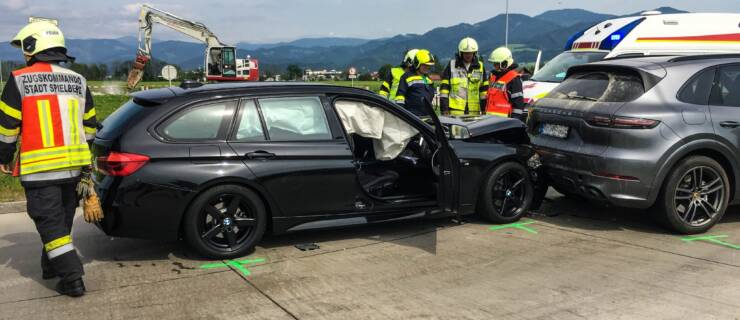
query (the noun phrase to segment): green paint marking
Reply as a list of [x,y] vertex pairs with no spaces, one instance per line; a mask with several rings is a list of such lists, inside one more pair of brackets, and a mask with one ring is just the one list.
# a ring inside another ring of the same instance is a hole
[[725,242],[717,239],[722,238],[727,238],[727,235],[711,235],[709,236],[691,236],[682,238],[681,240],[686,242],[701,241],[709,242],[730,248],[740,250],[740,246]]
[[248,276],[252,273],[244,265],[251,265],[263,262],[265,262],[265,258],[255,258],[257,259],[237,260],[226,260],[225,262],[217,263],[213,263],[205,264],[200,266],[201,269],[208,269],[226,267],[232,267],[237,270],[241,272],[244,276]]
[[529,221],[525,222],[520,222],[490,227],[489,230],[493,231],[510,228],[520,229],[526,231],[530,233],[536,234],[539,233],[535,230],[525,226],[527,225],[535,223],[537,221]]

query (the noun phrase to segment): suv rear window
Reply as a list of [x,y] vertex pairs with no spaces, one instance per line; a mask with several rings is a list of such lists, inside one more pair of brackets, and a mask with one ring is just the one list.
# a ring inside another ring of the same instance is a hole
[[112,140],[120,136],[123,131],[127,129],[132,120],[146,108],[136,103],[132,99],[125,103],[105,119],[102,123],[102,128],[96,133],[96,137],[105,140]]
[[549,94],[547,98],[561,99],[586,100],[604,102],[627,102],[635,100],[645,92],[642,78],[637,73],[623,72],[599,71],[590,71],[572,74]]

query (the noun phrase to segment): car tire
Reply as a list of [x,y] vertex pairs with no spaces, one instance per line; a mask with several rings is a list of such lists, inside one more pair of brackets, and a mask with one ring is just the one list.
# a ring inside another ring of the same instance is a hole
[[517,221],[526,214],[532,204],[534,193],[534,186],[528,171],[522,164],[515,162],[505,162],[492,169],[489,174],[484,180],[479,194],[478,207],[477,205],[479,215],[489,221],[496,223],[509,223]]
[[203,192],[192,202],[187,211],[184,220],[184,237],[190,247],[203,256],[214,259],[229,259],[244,256],[251,252],[263,236],[266,229],[268,216],[264,204],[258,195],[249,189],[238,185],[219,185],[211,188]]
[[[713,159],[702,156],[691,156],[680,161],[668,175],[655,208],[651,210],[655,218],[669,229],[682,234],[693,234],[705,232],[713,227],[722,217],[728,205],[730,194],[730,186],[728,177],[723,167]],[[693,182],[698,180],[697,185]]]

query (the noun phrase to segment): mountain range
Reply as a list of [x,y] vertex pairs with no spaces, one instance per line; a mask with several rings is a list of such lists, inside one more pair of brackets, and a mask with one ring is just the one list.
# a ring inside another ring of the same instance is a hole
[[[479,44],[482,55],[504,44],[505,15],[499,15],[474,24],[463,23],[447,27],[439,27],[422,34],[403,34],[381,39],[335,38],[306,38],[288,42],[270,43],[237,43],[239,58],[248,55],[259,59],[262,71],[283,72],[288,64],[296,64],[303,68],[343,69],[353,65],[362,71],[376,71],[383,63],[397,64],[405,51],[410,48],[427,48],[441,59],[449,59],[454,55],[459,39],[468,36],[475,38]],[[534,61],[539,50],[543,51],[543,59],[547,60],[562,51],[564,43],[573,34],[603,20],[618,16],[592,12],[581,9],[563,9],[548,11],[533,17],[521,14],[509,14],[509,43],[519,61],[529,62]],[[98,63],[111,64],[116,62],[132,60],[136,52],[137,40],[134,36],[112,39],[68,39],[67,44],[71,55],[76,57],[78,63]],[[185,69],[194,69],[202,65],[205,45],[193,42],[168,40],[170,41],[154,41],[152,46],[154,58],[178,65]],[[0,45],[0,60],[20,60],[18,50],[7,45]],[[679,13],[684,11],[668,7],[654,9],[666,13]]]

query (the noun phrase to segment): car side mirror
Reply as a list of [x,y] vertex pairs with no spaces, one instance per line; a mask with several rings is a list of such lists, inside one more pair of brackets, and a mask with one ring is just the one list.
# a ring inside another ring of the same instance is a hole
[[471,136],[469,131],[467,127],[455,124],[451,124],[449,128],[449,137],[450,139],[459,140],[467,139]]

